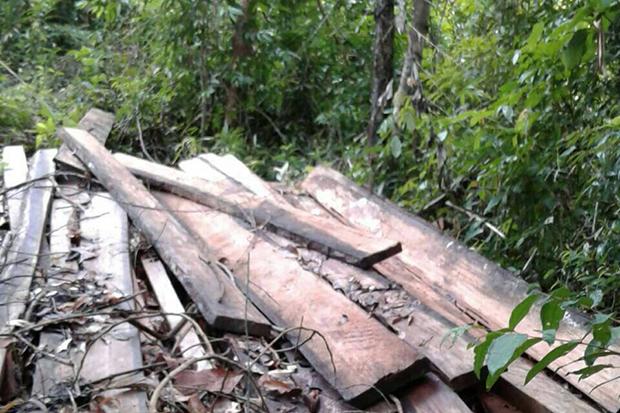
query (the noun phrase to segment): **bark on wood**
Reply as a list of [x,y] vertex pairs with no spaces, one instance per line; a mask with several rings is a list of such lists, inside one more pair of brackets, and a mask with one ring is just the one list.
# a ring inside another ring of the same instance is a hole
[[[113,126],[114,120],[114,114],[109,113],[92,107],[80,121],[77,126],[77,127],[86,131],[93,135],[100,143],[104,144],[108,137]],[[56,157],[55,160],[60,163],[71,168],[82,171],[87,171],[83,164],[64,143],[60,148]]]
[[215,258],[225,258],[241,285],[247,285],[253,302],[273,321],[283,327],[303,327],[319,331],[325,339],[326,343],[318,336],[311,337],[309,332],[292,331],[288,336],[292,343],[302,343],[307,339],[311,340],[301,346],[301,352],[310,362],[340,393],[344,399],[358,406],[364,406],[379,398],[375,388],[387,393],[425,372],[426,360],[412,348],[407,345],[373,319],[369,319],[363,311],[310,272],[303,270],[296,261],[296,256],[270,242],[265,234],[247,229],[231,216],[215,211],[174,195],[159,193],[158,197],[172,210],[179,211],[201,210],[201,214],[176,212],[177,216],[195,236],[210,240]]
[[385,92],[392,78],[393,70],[394,26],[394,0],[377,0],[374,13],[375,15],[375,26],[373,50],[372,84],[371,95],[371,113],[367,128],[367,141],[369,146],[374,146],[377,141],[377,131],[383,119],[383,111],[385,107],[387,96]]
[[[28,166],[23,146],[5,146],[2,151],[3,173],[4,188],[7,189],[22,184],[26,181],[28,173]],[[7,200],[10,228],[18,228],[21,214],[21,204],[25,192],[23,187],[9,191],[4,195]]]
[[[25,190],[22,202],[22,210],[18,228],[13,228],[14,236],[8,252],[6,264],[0,275],[0,283],[2,287],[0,294],[0,333],[7,334],[13,330],[9,322],[20,318],[24,312],[29,295],[31,282],[36,266],[47,218],[52,189],[52,181],[44,178],[53,176],[54,170],[53,158],[57,150],[40,150],[34,154],[28,176],[28,180],[33,182],[20,189]],[[7,347],[10,341],[6,338],[0,341],[0,376],[2,376]]]
[[408,33],[408,44],[406,54],[404,59],[398,88],[394,98],[394,113],[397,120],[401,108],[404,103],[406,97],[411,97],[413,105],[417,109],[418,113],[424,112],[425,108],[423,102],[422,87],[419,74],[421,70],[423,50],[425,41],[428,35],[428,25],[431,3],[427,0],[414,0],[413,11],[413,21],[410,29]]
[[125,168],[89,133],[78,129],[61,128],[59,135],[127,212],[134,223],[145,235],[196,304],[208,323],[217,328],[235,332],[243,332],[248,331],[252,334],[265,335],[269,333],[270,327],[265,318],[251,305],[247,305],[245,297],[241,293],[223,274],[219,273],[206,253],[199,248],[187,232],[169,212],[165,210],[162,206],[130,172]]
[[227,181],[210,182],[175,169],[122,154],[115,154],[115,158],[132,172],[153,186],[238,217],[244,219],[252,225],[267,225],[309,242],[311,247],[341,255],[343,259],[362,267],[367,267],[399,252],[401,247],[399,242],[369,236],[366,232],[345,226],[327,223],[322,219],[284,204],[276,204],[268,199],[257,198],[241,186]]
[[[527,294],[527,286],[524,281],[472,251],[457,241],[446,236],[418,218],[406,213],[395,205],[370,194],[338,173],[327,168],[318,167],[303,182],[302,187],[311,194],[324,206],[332,209],[349,220],[351,224],[370,231],[380,236],[397,237],[403,241],[404,250],[398,259],[391,259],[377,266],[380,271],[442,315],[461,319],[472,318],[491,329],[504,328],[507,324],[512,310]],[[611,411],[616,411],[620,406],[620,401],[614,386],[603,386],[591,392],[596,385],[617,376],[613,369],[603,371],[586,379],[579,380],[578,376],[565,374],[584,366],[583,362],[576,361],[580,354],[572,353],[551,364],[550,368],[554,369],[573,361],[570,365],[559,370],[562,377],[602,406]],[[559,340],[582,340],[587,330],[587,319],[576,313],[568,313],[557,335]],[[519,325],[518,331],[538,336],[541,327],[537,316],[539,308],[535,308]],[[545,345],[531,347],[527,354],[539,361],[550,349]],[[619,357],[607,357],[602,362],[620,366]],[[455,317],[449,306],[464,312],[462,317]],[[393,266],[400,260],[405,266]]]
[[[158,259],[150,257],[143,257],[141,261],[145,272],[162,311],[169,314],[165,317],[172,331],[185,319],[179,316],[171,315],[174,313],[184,313],[185,310],[175,291],[173,286],[163,265]],[[183,328],[178,333],[184,335],[178,344],[183,357],[188,358],[194,357],[199,358],[206,355],[198,336],[192,325],[188,323],[187,329]],[[204,360],[196,363],[197,370],[208,369],[213,367],[212,363],[208,360]]]

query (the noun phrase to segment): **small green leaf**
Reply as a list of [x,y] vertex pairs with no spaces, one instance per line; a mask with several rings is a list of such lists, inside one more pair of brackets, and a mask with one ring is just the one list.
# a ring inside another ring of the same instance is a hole
[[510,360],[516,349],[527,340],[527,335],[516,333],[508,333],[494,340],[489,347],[487,359],[487,366],[490,374],[493,375],[499,370],[505,367]]
[[560,345],[552,350],[544,356],[541,360],[536,363],[528,373],[526,377],[525,384],[529,383],[535,376],[556,360],[562,357],[567,354],[571,351],[575,349],[579,342],[571,341]]
[[585,367],[581,369],[574,371],[573,371],[568,374],[572,374],[579,375],[579,381],[589,377],[594,374],[599,372],[607,368],[614,367],[611,365],[595,365],[597,366],[593,366]]
[[493,341],[503,333],[500,332],[492,332],[487,334],[484,341],[474,347],[474,372],[477,378],[480,379],[481,375],[482,368],[484,365],[488,350]]
[[511,314],[508,328],[512,330],[518,325],[529,312],[534,303],[536,302],[539,297],[539,293],[533,293],[528,296],[520,303],[514,308]]
[[[508,361],[500,368],[493,372],[492,373],[489,367],[489,373],[486,380],[485,385],[488,391],[494,385],[502,374],[507,370],[509,365],[531,347],[542,340],[539,338],[531,338],[526,340],[515,349]],[[494,344],[498,342],[498,339],[494,341]],[[490,356],[491,351],[489,351]]]
[[530,49],[534,49],[539,41],[541,37],[544,27],[544,22],[539,22],[534,25],[534,26],[530,35],[527,40],[527,47]]

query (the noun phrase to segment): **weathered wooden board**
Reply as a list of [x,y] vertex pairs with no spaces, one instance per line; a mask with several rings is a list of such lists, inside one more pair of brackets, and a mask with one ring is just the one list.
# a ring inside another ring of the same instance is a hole
[[[12,330],[11,321],[19,319],[25,310],[30,291],[30,287],[36,266],[47,219],[52,190],[52,183],[50,179],[54,172],[53,158],[57,150],[40,150],[34,154],[28,176],[28,180],[33,182],[26,185],[21,207],[22,211],[18,227],[13,229],[14,236],[7,255],[7,260],[0,276],[0,284],[2,288],[0,292],[0,333],[7,334]],[[3,372],[6,349],[9,344],[9,340],[0,340],[0,377]]]
[[[403,413],[471,413],[471,411],[464,402],[455,392],[432,373],[429,373],[422,378],[411,384],[411,386],[405,391],[400,392],[398,398],[402,408]],[[378,413],[391,413],[395,411],[393,404],[382,403],[370,409],[371,412]]]
[[284,204],[276,204],[268,199],[257,197],[241,186],[228,180],[217,182],[210,182],[184,172],[123,154],[115,154],[116,159],[135,174],[153,186],[203,204],[246,220],[252,225],[268,225],[307,241],[315,248],[327,249],[341,254],[343,258],[359,266],[366,267],[399,252],[401,248],[400,243],[370,236],[365,232],[342,225],[334,226],[317,217]]
[[[133,295],[133,282],[129,256],[129,225],[126,213],[107,193],[96,193],[80,220],[81,247],[88,248],[92,246],[97,255],[93,259],[85,260],[82,264],[85,270],[101,279],[107,290],[121,298]],[[127,322],[115,327],[94,343],[84,358],[81,377],[87,381],[92,381],[125,371],[140,368],[143,364],[138,330]],[[146,393],[129,389],[120,389],[103,392],[104,397],[113,397],[119,402],[120,411],[147,412]],[[129,300],[117,305],[127,310],[133,310],[133,302]]]
[[[75,261],[67,261],[70,249],[69,224],[73,217],[74,207],[64,199],[55,199],[52,204],[50,224],[49,263],[48,274],[53,275],[55,280],[63,279],[72,280],[76,279],[78,269]],[[41,395],[51,394],[56,384],[69,381],[73,376],[74,367],[65,364],[59,363],[48,357],[42,356],[37,362],[33,382],[32,394]],[[61,331],[49,331],[43,330],[40,335],[39,344],[47,351],[55,351],[61,343],[69,337]],[[74,349],[68,348],[66,354],[60,355],[77,363],[81,358],[81,354]],[[66,264],[75,264],[70,266]]]
[[134,223],[144,234],[196,304],[208,323],[215,327],[228,331],[239,332],[247,331],[251,334],[266,335],[270,330],[269,323],[252,305],[248,305],[246,299],[230,280],[218,271],[205,251],[201,251],[195,241],[179,223],[146,189],[143,184],[139,181],[122,165],[90,134],[79,129],[61,128],[58,134],[85,164],[126,211]]
[[[100,143],[104,144],[112,129],[115,119],[114,114],[95,108],[91,108],[82,118],[78,124],[77,127],[86,131],[93,135]],[[85,171],[86,169],[81,161],[76,157],[71,149],[66,144],[62,144],[55,159],[58,162],[64,165],[77,170]]]
[[[373,387],[388,393],[426,371],[426,359],[411,347],[404,343],[375,320],[371,319],[358,307],[313,274],[302,269],[296,261],[296,256],[290,252],[273,244],[260,232],[250,231],[231,216],[212,210],[188,200],[167,193],[158,193],[157,197],[171,210],[179,212],[175,213],[195,237],[210,241],[212,252],[217,259],[225,259],[226,264],[233,270],[239,285],[247,285],[253,302],[271,319],[280,326],[292,328],[301,326],[319,331],[326,342],[319,336],[312,337],[308,331],[291,331],[288,336],[292,343],[308,341],[301,348],[301,352],[320,373],[343,395],[344,399],[359,406],[366,405],[380,397]],[[196,213],[179,211],[200,211]]]
[[[2,155],[4,189],[11,188],[24,183],[26,181],[28,173],[28,165],[23,146],[7,146],[3,148]],[[7,201],[9,217],[9,221],[11,228],[15,228],[19,227],[19,222],[22,209],[21,204],[26,188],[17,188],[14,190],[8,191],[5,195]]]
[[[171,329],[175,329],[183,320],[183,317],[172,315],[175,313],[184,313],[185,309],[177,295],[173,286],[163,265],[159,259],[152,257],[143,257],[141,261],[144,270],[162,311],[169,314],[165,317]],[[204,357],[206,354],[196,332],[189,323],[188,328],[183,337],[179,343],[179,347],[184,357],[188,358],[193,357],[197,358]],[[213,367],[212,363],[208,360],[204,360],[196,363],[197,370],[208,369]]]
[[[452,305],[489,328],[496,329],[506,327],[512,310],[527,294],[526,283],[453,239],[449,238],[418,218],[407,213],[395,205],[368,193],[335,171],[319,166],[303,181],[302,187],[324,206],[349,220],[351,224],[367,230],[379,236],[385,236],[402,240],[403,251],[398,258],[408,267],[407,273],[386,262],[376,266],[380,271],[431,307],[446,317],[446,305]],[[603,371],[579,382],[578,376],[565,374],[584,366],[583,362],[575,361],[580,354],[571,354],[551,364],[554,369],[572,361],[576,362],[559,370],[564,378],[609,411],[617,411],[620,407],[617,388],[612,384],[593,390],[595,386],[616,376],[617,372],[612,369]],[[571,313],[566,316],[558,335],[559,340],[581,339],[587,330],[585,317]],[[536,309],[520,323],[519,331],[535,335],[541,328]],[[531,347],[527,354],[536,359],[542,358],[549,350],[545,345]],[[607,357],[602,362],[620,365],[620,357]],[[384,269],[391,265],[391,271]]]

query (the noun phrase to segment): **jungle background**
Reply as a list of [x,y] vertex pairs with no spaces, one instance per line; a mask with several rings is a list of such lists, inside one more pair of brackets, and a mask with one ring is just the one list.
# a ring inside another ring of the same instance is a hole
[[117,125],[107,146],[169,163],[206,151],[235,153],[268,180],[292,181],[316,163],[330,163],[357,181],[427,219],[545,291],[563,291],[561,298],[588,310],[613,315],[620,307],[620,144],[620,36],[619,1],[610,0],[267,0],[3,0],[0,4],[0,138],[3,144],[26,144],[30,149],[58,145],[54,134],[58,125],[73,126],[90,106],[117,113]]

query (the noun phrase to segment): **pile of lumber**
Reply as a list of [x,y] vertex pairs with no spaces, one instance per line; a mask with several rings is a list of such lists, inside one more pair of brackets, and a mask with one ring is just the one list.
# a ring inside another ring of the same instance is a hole
[[[319,165],[294,188],[263,181],[234,156],[208,153],[183,161],[175,168],[120,153],[112,154],[104,146],[114,124],[114,115],[92,108],[75,128],[59,128],[60,149],[38,150],[28,163],[22,147],[3,147],[5,223],[0,254],[0,337],[1,411],[209,412],[268,411],[339,412],[363,410],[379,412],[616,412],[620,407],[617,388],[598,385],[611,378],[604,373],[579,381],[562,366],[580,364],[569,354],[524,386],[526,373],[549,349],[535,346],[511,366],[491,392],[485,391],[473,372],[472,344],[484,333],[477,329],[445,340],[455,328],[475,322],[491,330],[506,327],[511,309],[527,295],[526,283],[414,216],[358,186],[334,170]],[[588,320],[573,313],[559,338],[582,338]],[[521,322],[525,333],[541,328],[534,314]]]

